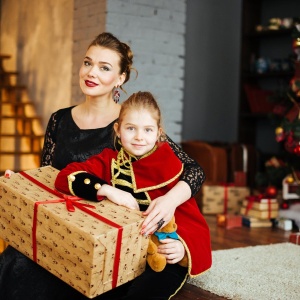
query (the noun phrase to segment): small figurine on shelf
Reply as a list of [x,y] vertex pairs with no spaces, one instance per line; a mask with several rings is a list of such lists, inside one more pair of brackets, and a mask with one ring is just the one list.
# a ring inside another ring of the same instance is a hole
[[300,181],[296,172],[293,172],[293,174],[290,174],[283,179],[282,186],[282,196],[284,200],[291,200],[300,199]]

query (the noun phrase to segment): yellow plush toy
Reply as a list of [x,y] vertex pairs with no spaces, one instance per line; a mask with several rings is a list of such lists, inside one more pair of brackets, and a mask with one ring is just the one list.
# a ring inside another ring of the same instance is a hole
[[[155,232],[155,233],[151,235],[147,252],[147,261],[149,265],[153,270],[157,272],[161,272],[165,267],[167,263],[166,261],[166,257],[162,254],[158,253],[157,250],[158,245],[160,245],[160,240],[167,238],[170,238],[179,239],[177,233],[176,234],[177,226],[175,222],[175,217],[173,217],[170,222],[160,229]],[[186,253],[182,260],[178,263],[182,266],[187,267],[188,265],[188,259]]]

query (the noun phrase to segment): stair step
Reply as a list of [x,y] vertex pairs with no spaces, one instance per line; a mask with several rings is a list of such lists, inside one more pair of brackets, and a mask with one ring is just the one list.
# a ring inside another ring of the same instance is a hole
[[20,150],[8,151],[1,151],[0,149],[0,156],[3,155],[13,155],[15,156],[20,155],[18,156],[25,155],[41,155],[41,151],[24,151]]
[[24,108],[26,106],[33,106],[35,105],[31,102],[24,102],[14,101],[10,102],[6,101],[1,101],[0,99],[0,106],[10,106],[15,108],[19,107],[23,107]]
[[6,59],[11,58],[11,55],[4,54],[0,54],[0,59]]
[[16,85],[4,84],[0,83],[0,89],[15,90],[26,89],[26,86],[24,85]]
[[8,71],[0,70],[0,76],[7,76],[5,75],[9,76],[18,75],[19,73],[15,71]]
[[41,118],[42,117],[34,116],[30,116],[32,117],[26,116],[8,116],[4,115],[6,116],[0,116],[0,121],[1,119],[10,120],[17,120],[26,121],[39,120],[40,122]]
[[24,137],[25,138],[35,138],[39,139],[44,138],[44,135],[40,134],[41,135],[29,134],[21,134],[17,133],[15,134],[11,134],[1,133],[0,136],[0,140],[3,137],[7,137],[7,138],[11,137],[20,138]]

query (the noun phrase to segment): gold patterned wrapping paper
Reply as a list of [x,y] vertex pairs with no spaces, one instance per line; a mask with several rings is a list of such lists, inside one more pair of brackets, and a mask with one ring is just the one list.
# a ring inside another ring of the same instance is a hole
[[[0,177],[0,236],[12,246],[86,296],[92,298],[133,279],[145,270],[148,239],[140,234],[141,225],[143,221],[141,213],[124,207],[118,206],[108,200],[104,200],[98,203],[84,200],[75,201],[72,197],[67,200],[48,191],[47,188],[54,191],[54,183],[58,170],[48,166],[13,174],[11,178]],[[75,211],[71,212],[67,210],[67,202],[74,205]],[[46,188],[41,187],[34,183],[35,179]],[[95,208],[87,206],[83,205],[91,205]],[[33,216],[36,211],[36,218]]]
[[[250,189],[247,187],[238,187],[230,185],[209,185],[205,184],[202,187],[201,208],[202,214],[221,214],[225,213],[234,214],[239,213],[242,203],[246,196],[250,196]],[[225,211],[225,203],[227,200],[227,211]]]

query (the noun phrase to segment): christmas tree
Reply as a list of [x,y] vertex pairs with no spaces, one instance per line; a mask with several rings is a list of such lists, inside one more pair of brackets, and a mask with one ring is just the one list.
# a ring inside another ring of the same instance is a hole
[[[282,152],[279,161],[281,168],[276,168],[282,170],[277,179],[282,180],[288,173],[295,181],[299,182],[300,168],[300,23],[296,23],[293,29],[292,34],[293,43],[292,44],[293,52],[294,75],[289,84],[286,90],[278,91],[269,99],[275,104],[272,112],[273,124],[275,124],[275,138],[278,143],[281,143]],[[272,162],[267,162],[266,166],[270,169],[266,172],[274,171],[276,166],[272,165]],[[297,193],[300,193],[299,188]]]
[[[273,108],[270,114],[271,122],[274,126],[275,132],[274,137],[277,142],[281,144],[279,154],[265,162],[265,170],[256,174],[256,184],[258,188],[266,188],[272,186],[281,189],[283,179],[290,175],[290,181],[294,181],[299,183],[300,173],[300,23],[299,19],[294,19],[295,24],[292,31],[292,44],[293,54],[291,59],[294,71],[294,75],[286,87],[273,93],[268,99],[273,103]],[[300,187],[297,192],[300,196]]]
[[300,152],[300,24],[296,24],[292,35],[293,37],[293,48],[295,55],[294,63],[295,69],[295,73],[287,89],[284,93],[280,93],[276,96],[273,96],[273,101],[277,99],[273,112],[279,123],[275,131],[277,142],[283,143],[284,148],[287,153],[288,163],[297,170],[299,170]]

